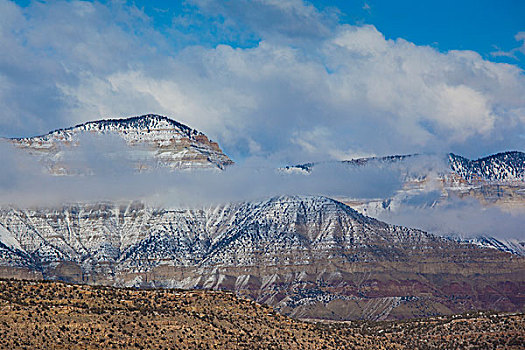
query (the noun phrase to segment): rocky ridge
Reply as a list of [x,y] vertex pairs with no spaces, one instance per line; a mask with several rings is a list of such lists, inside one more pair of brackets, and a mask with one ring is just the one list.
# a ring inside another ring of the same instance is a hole
[[208,168],[222,169],[233,163],[221,150],[217,143],[209,140],[206,135],[187,126],[163,116],[151,114],[123,119],[111,119],[94,121],[81,124],[69,128],[55,130],[45,135],[25,138],[12,138],[7,140],[17,147],[37,157],[53,175],[69,175],[77,173],[90,173],[90,168],[73,171],[65,158],[65,153],[73,151],[83,144],[83,137],[103,136],[111,135],[124,141],[129,149],[117,149],[114,158],[118,159],[124,152],[126,157],[130,156],[134,167],[138,170],[143,171],[152,167],[156,168],[183,169]]
[[461,156],[450,153],[448,157],[450,166],[453,172],[462,178],[469,182],[476,181],[484,181],[508,183],[511,182],[525,182],[525,153],[517,151],[509,151],[496,154],[475,160],[471,160]]
[[[71,205],[57,209],[43,208],[29,209],[5,208],[0,210],[0,221],[3,246],[15,252],[19,251],[33,256],[33,260],[42,263],[50,263],[57,260],[66,260],[81,263],[92,260],[128,263],[149,260],[158,262],[169,257],[174,265],[189,266],[213,266],[219,263],[224,266],[279,265],[288,261],[294,264],[306,264],[314,252],[334,254],[340,253],[343,246],[361,246],[382,241],[411,243],[418,246],[436,238],[423,232],[389,225],[364,216],[342,203],[323,197],[281,196],[258,202],[245,202],[200,209],[167,209],[151,208],[139,202],[121,206],[110,203],[98,203],[91,205]],[[289,254],[290,258],[275,260]],[[351,260],[361,257],[345,257]]]

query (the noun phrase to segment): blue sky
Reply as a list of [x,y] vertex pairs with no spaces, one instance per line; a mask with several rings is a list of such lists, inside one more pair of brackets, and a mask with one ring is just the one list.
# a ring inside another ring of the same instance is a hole
[[[510,63],[525,67],[525,56],[518,52],[515,58],[506,56],[497,56],[490,54],[499,51],[509,52],[520,45],[515,38],[516,34],[525,30],[525,0],[468,0],[456,1],[452,0],[434,1],[402,0],[397,1],[379,0],[315,0],[310,3],[322,10],[331,10],[338,14],[339,22],[353,24],[372,24],[389,39],[403,38],[419,45],[430,45],[442,51],[455,50],[472,50],[491,60]],[[195,6],[179,1],[153,0],[155,1],[135,1],[136,6],[144,9],[160,30],[173,26],[173,18],[185,14],[193,13]],[[214,45],[223,42],[233,45],[243,47],[254,45],[259,39],[256,34],[237,40],[229,40],[219,35],[209,37],[205,32],[214,27],[210,19],[203,19],[199,28],[191,27],[193,33],[201,33],[199,44]]]
[[[383,0],[315,0],[309,2],[320,9],[331,10],[338,14],[340,23],[359,24],[372,24],[389,39],[403,38],[419,45],[430,45],[442,51],[453,50],[472,50],[478,52],[485,58],[500,62],[505,62],[525,67],[525,56],[518,51],[514,57],[492,55],[499,51],[509,52],[520,44],[515,38],[516,34],[525,30],[525,0],[468,0],[456,1],[452,0],[432,1],[404,0],[395,1]],[[174,18],[182,16],[195,16],[199,8],[185,1],[152,0],[148,1],[138,0],[129,2],[144,10],[157,29],[167,34],[174,25]],[[220,35],[212,20],[205,16],[201,16],[198,27],[194,26],[185,29],[197,37],[192,43],[203,45],[214,45],[225,43],[235,46],[244,47],[255,45],[260,38],[254,33],[247,33],[243,38]],[[16,3],[27,6],[31,1],[23,0]],[[174,35],[171,39],[175,42],[181,41]]]
[[104,2],[63,1],[18,1],[0,0],[0,136],[29,136],[91,120],[155,113],[166,115],[207,133],[237,162],[260,158],[279,165],[327,159],[345,159],[363,156],[409,153],[455,153],[477,157],[501,151],[525,148],[525,5],[524,1],[389,1],[215,0]]
[[[441,50],[473,50],[490,59],[490,53],[499,49],[509,51],[519,45],[513,37],[525,28],[525,2],[520,0],[468,0],[456,1],[452,0],[432,1],[403,0],[397,1],[380,1],[376,0],[362,1],[351,1],[331,0],[313,2],[319,6],[337,6],[343,14],[343,19],[355,23],[362,22],[375,25],[387,38],[402,38],[420,45],[431,45]],[[517,63],[523,66],[523,62],[515,60],[508,62]]]

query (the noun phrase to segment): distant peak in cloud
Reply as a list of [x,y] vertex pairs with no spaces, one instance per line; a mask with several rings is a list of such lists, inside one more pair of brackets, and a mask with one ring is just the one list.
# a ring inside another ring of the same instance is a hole
[[128,167],[143,171],[165,167],[171,169],[185,169],[216,168],[221,169],[234,163],[222,152],[217,143],[210,140],[202,133],[167,117],[153,114],[119,119],[105,119],[83,123],[72,127],[53,131],[41,136],[8,139],[13,145],[38,159],[52,175],[92,174],[100,171],[107,172],[105,162],[127,162]]

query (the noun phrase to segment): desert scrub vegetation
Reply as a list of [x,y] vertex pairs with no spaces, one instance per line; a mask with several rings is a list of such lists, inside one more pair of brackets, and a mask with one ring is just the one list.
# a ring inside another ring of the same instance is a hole
[[523,314],[506,315],[490,313],[476,313],[399,322],[364,322],[328,323],[299,321],[276,313],[273,309],[229,292],[161,289],[153,290],[127,289],[66,284],[59,282],[44,282],[9,280],[0,280],[0,349],[7,349],[190,349],[424,349],[474,348],[493,349],[523,349],[525,332]]

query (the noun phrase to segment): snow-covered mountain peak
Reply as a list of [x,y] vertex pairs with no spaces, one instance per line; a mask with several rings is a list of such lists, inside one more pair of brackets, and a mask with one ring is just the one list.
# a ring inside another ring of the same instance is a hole
[[115,133],[120,133],[128,135],[137,134],[144,136],[147,134],[164,134],[172,136],[186,137],[194,140],[200,137],[206,137],[203,133],[191,128],[188,126],[171,119],[167,117],[153,114],[144,115],[120,119],[105,119],[86,122],[75,126],[52,131],[44,135],[22,138],[11,138],[15,141],[30,143],[34,142],[63,140],[74,141],[76,135],[81,134],[87,131],[98,134]]
[[226,166],[233,163],[222,151],[216,142],[210,141],[206,135],[185,125],[164,116],[149,114],[123,119],[107,119],[88,122],[68,128],[56,130],[44,135],[24,138],[13,138],[9,140],[20,148],[26,150],[31,154],[38,156],[51,173],[59,175],[72,174],[67,164],[64,164],[64,152],[70,151],[81,145],[83,136],[97,136],[112,135],[122,139],[129,148],[123,151],[137,154],[131,157],[135,161],[134,166],[141,171],[152,167],[165,167],[173,169],[216,168],[222,169]]
[[516,181],[525,181],[525,153],[517,151],[510,151],[496,154],[475,160],[471,160],[461,156],[456,155],[452,153],[449,154],[449,160],[451,168],[455,173],[468,181],[476,180],[499,181],[511,182]]
[[[424,315],[435,312],[431,305],[442,303],[448,307],[461,307],[464,299],[459,299],[458,306],[451,304],[449,280],[454,280],[454,289],[475,274],[497,286],[500,282],[520,284],[523,279],[514,280],[521,269],[520,260],[507,254],[448,239],[443,239],[421,231],[387,224],[359,214],[346,205],[329,198],[314,196],[280,196],[258,201],[221,205],[204,209],[192,208],[185,209],[153,208],[138,202],[126,204],[99,203],[48,208],[19,209],[10,207],[0,208],[0,270],[6,277],[17,273],[24,277],[34,275],[49,279],[61,279],[66,281],[124,286],[221,289],[234,291],[279,308],[283,312],[296,315],[333,317],[334,306],[348,314],[336,317],[349,318],[348,310],[369,310],[359,318],[384,317],[399,305],[401,313],[409,307]],[[469,301],[480,296],[466,284],[462,289]],[[521,303],[503,305],[508,310],[521,309]],[[468,271],[469,275],[458,281],[462,274],[457,271]],[[485,300],[486,294],[478,298]]]
[[411,181],[425,179],[429,173],[434,172],[442,178],[453,181],[462,181],[467,183],[480,182],[499,184],[523,184],[525,180],[525,153],[518,151],[508,151],[473,160],[451,153],[442,156],[438,155],[413,154],[379,157],[359,158],[341,161],[329,161],[288,166],[280,169],[285,172],[292,172],[296,171],[310,173],[317,166],[333,164],[343,164],[352,167],[373,167],[380,168],[394,166],[404,174],[404,181]]
[[339,215],[340,214],[348,216],[354,220],[363,221],[367,221],[371,219],[365,217],[347,205],[331,198],[322,196],[300,195],[283,195],[279,196],[273,197],[263,202],[258,203],[258,206],[270,211],[280,212],[279,216],[296,218],[299,216],[309,215],[309,213],[317,213],[326,217]]
[[204,135],[204,134],[187,126],[167,117],[153,114],[146,115],[139,116],[122,119],[108,119],[88,122],[66,129],[58,130],[55,132],[81,130],[92,131],[97,131],[101,132],[108,131],[127,132],[141,130],[149,133],[162,132],[177,133],[191,138],[200,135]]

